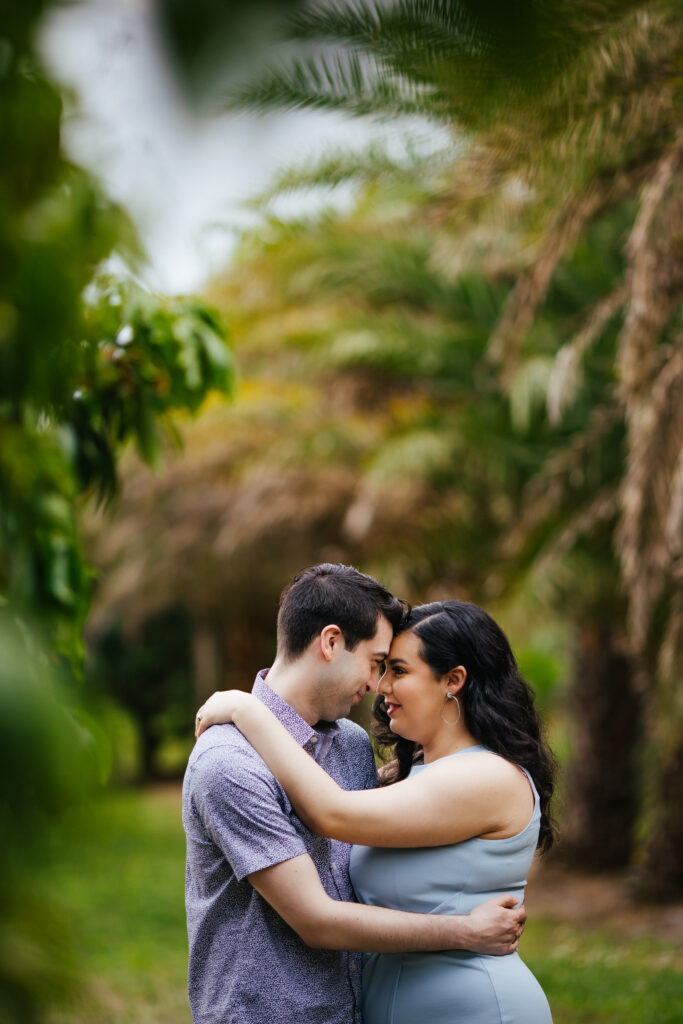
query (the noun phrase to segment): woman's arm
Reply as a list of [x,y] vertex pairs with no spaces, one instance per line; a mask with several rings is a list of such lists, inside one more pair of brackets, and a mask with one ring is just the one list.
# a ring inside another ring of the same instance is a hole
[[265,705],[256,698],[241,691],[226,691],[212,695],[198,714],[197,735],[216,722],[232,721],[251,743],[283,787],[301,820],[313,831],[323,836],[357,844],[384,847],[414,847],[443,845],[504,830],[509,827],[511,786],[513,794],[520,783],[518,770],[498,757],[476,754],[439,762],[413,777],[389,787],[373,790],[348,792],[337,785],[317,763],[302,749]]

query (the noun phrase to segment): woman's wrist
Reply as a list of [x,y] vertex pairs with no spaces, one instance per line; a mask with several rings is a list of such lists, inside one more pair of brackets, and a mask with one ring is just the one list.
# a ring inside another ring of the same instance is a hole
[[232,714],[232,718],[233,722],[240,731],[244,732],[244,727],[248,728],[250,720],[249,708],[254,706],[258,703],[258,699],[247,693],[241,691],[237,691],[234,695],[234,704]]

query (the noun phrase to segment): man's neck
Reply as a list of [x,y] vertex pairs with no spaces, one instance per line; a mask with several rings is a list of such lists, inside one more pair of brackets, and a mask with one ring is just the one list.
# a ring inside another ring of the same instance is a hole
[[266,679],[266,684],[299,714],[309,725],[314,726],[320,719],[316,698],[317,688],[316,681],[311,677],[310,668],[303,658],[292,662],[285,662],[278,657],[269,670]]

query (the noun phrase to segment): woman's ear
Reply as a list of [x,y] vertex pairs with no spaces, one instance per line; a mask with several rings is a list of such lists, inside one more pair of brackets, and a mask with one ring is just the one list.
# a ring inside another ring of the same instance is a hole
[[461,691],[465,683],[467,676],[467,670],[461,665],[450,670],[444,677],[446,684],[446,690],[455,696]]

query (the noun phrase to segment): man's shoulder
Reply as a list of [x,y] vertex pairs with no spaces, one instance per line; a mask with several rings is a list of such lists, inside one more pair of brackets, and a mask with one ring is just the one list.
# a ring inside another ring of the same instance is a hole
[[204,779],[212,777],[228,779],[246,771],[268,777],[270,773],[260,757],[238,729],[233,724],[221,724],[210,727],[198,739],[189,758],[187,771],[190,776],[200,777]]
[[345,788],[356,789],[370,788],[376,786],[376,772],[374,755],[371,741],[365,729],[348,719],[338,721],[340,731],[337,740],[337,749],[341,755],[341,762]]
[[367,732],[363,727],[354,722],[349,719],[341,719],[336,723],[340,730],[340,738],[346,746],[362,747],[367,749],[371,749],[371,742]]

